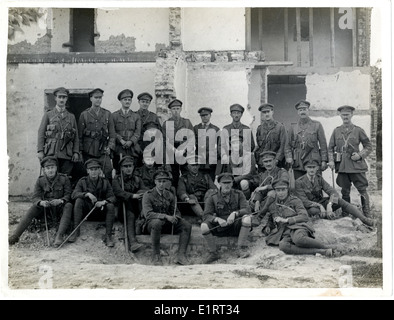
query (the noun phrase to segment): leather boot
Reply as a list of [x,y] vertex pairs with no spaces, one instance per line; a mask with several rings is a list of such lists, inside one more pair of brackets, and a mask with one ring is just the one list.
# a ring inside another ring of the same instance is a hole
[[246,226],[242,226],[238,237],[237,249],[237,256],[241,258],[246,258],[250,255],[248,251],[248,247],[247,242],[248,244],[248,238],[250,231],[250,227]]
[[61,245],[63,241],[63,236],[69,227],[70,223],[71,223],[72,213],[72,207],[71,203],[67,203],[64,208],[63,211],[58,230],[56,236],[53,246],[57,247]]
[[268,196],[265,200],[263,207],[260,211],[259,216],[262,217],[267,213],[270,205],[274,202],[275,202],[275,198]]
[[109,202],[106,206],[106,229],[105,242],[106,246],[110,247],[114,247],[114,242],[112,238],[112,231],[115,214],[114,205],[110,203]]
[[134,213],[128,210],[127,211],[127,233],[129,245],[129,248],[132,253],[137,252],[143,245],[139,243],[138,242],[136,238],[135,223],[135,217]]
[[187,249],[190,239],[191,229],[191,225],[185,223],[180,234],[179,239],[179,245],[177,255],[174,262],[181,265],[187,265],[191,263],[187,260],[186,254]]
[[361,191],[363,192],[360,192],[362,208],[362,210],[364,214],[367,218],[372,218],[372,216],[370,210],[370,201],[368,193],[365,191]]
[[339,198],[338,203],[342,209],[356,218],[358,218],[365,224],[369,226],[374,226],[375,224],[374,220],[367,217],[355,206],[347,202],[342,199],[340,199]]
[[249,188],[246,190],[242,190],[243,194],[244,193],[246,200],[249,200],[251,196],[251,192]]
[[204,262],[205,264],[209,264],[219,259],[220,257],[218,253],[217,248],[216,242],[214,236],[211,233],[203,235],[204,238],[208,247],[209,253],[208,257],[204,260]]
[[28,227],[31,223],[33,219],[37,217],[43,212],[42,207],[41,207],[34,206],[30,207],[26,214],[22,217],[20,221],[12,235],[8,238],[9,245],[12,245],[19,241],[19,239],[22,234]]
[[199,204],[194,204],[196,205],[191,205],[192,210],[195,214],[197,217],[202,218],[203,216],[203,212],[204,212],[202,208]]

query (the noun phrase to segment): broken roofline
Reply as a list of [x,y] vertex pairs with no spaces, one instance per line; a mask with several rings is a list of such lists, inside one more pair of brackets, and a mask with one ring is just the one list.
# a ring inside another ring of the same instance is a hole
[[[233,167],[233,174],[238,175],[244,175],[249,173],[251,166],[251,157],[245,156],[253,151],[251,149],[252,129],[242,129],[242,148],[239,139],[241,130],[237,129],[231,129],[231,135],[226,128],[218,131],[211,128],[207,130],[198,128],[197,151],[198,160],[190,163],[207,164],[207,148],[209,153],[208,164],[218,164],[218,149],[220,144],[220,152],[221,164],[229,164],[231,159],[231,163],[235,165],[242,165],[242,167]],[[179,129],[175,135],[174,126],[174,121],[167,121],[165,135],[155,127],[144,132],[143,141],[152,141],[144,150],[143,155],[144,159],[153,157],[156,164],[178,164],[183,165],[187,163],[187,158],[196,156],[195,143],[195,135],[193,130],[185,128]],[[164,144],[166,152],[165,163],[163,148]],[[175,148],[175,142],[183,142]],[[232,151],[230,156],[230,142]],[[207,146],[207,138],[208,140],[208,149]]]

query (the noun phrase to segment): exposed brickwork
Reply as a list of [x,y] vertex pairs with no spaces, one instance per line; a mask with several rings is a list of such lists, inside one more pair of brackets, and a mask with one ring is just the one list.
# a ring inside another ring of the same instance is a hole
[[180,47],[181,45],[181,10],[180,6],[175,8],[170,8],[169,19],[169,33],[171,49],[175,49]]
[[95,52],[98,53],[127,53],[134,52],[136,49],[135,42],[136,38],[134,37],[127,37],[123,34],[116,36],[110,36],[109,40],[104,41],[96,40],[95,48]]
[[358,66],[370,66],[370,49],[371,27],[371,8],[358,8],[357,11],[357,27],[358,59]]
[[51,51],[51,35],[47,33],[43,36],[42,37],[37,39],[36,43],[32,44],[29,43],[25,40],[14,45],[8,45],[8,54],[43,54],[50,53]]

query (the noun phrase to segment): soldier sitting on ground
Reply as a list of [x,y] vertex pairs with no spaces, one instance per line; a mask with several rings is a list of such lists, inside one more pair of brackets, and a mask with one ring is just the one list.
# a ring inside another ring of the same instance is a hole
[[123,208],[126,208],[126,222],[128,241],[131,252],[137,252],[142,246],[136,239],[136,235],[135,224],[136,218],[140,215],[142,206],[142,198],[145,187],[143,184],[142,179],[134,174],[134,165],[137,158],[133,158],[132,156],[124,156],[119,162],[119,166],[122,173],[118,175],[113,179],[112,184],[114,193],[118,201],[118,219],[124,223],[123,215],[124,216]]
[[314,255],[318,253],[328,257],[332,257],[337,246],[327,245],[313,238],[315,231],[308,217],[307,212],[302,203],[302,201],[295,196],[289,194],[289,180],[275,180],[272,185],[276,193],[276,201],[270,205],[267,216],[272,216],[273,221],[276,223],[276,227],[270,231],[265,240],[267,245],[279,245],[280,250],[287,254],[309,254]]
[[160,252],[160,239],[162,233],[172,234],[179,234],[179,245],[177,255],[174,262],[177,264],[185,265],[189,264],[186,253],[190,238],[192,228],[191,224],[182,218],[180,213],[175,204],[175,195],[168,191],[165,187],[166,182],[171,179],[169,173],[165,171],[157,171],[154,175],[155,187],[147,192],[143,195],[142,208],[143,215],[145,219],[145,223],[143,227],[143,232],[151,235],[153,251],[151,260],[154,265],[163,265]]
[[[373,219],[368,218],[356,207],[348,202],[340,198],[336,190],[327,183],[320,174],[317,173],[319,166],[318,162],[312,159],[304,161],[304,167],[306,170],[306,174],[297,179],[295,191],[297,196],[303,203],[308,212],[309,216],[313,217],[330,218],[334,218],[335,216],[334,211],[340,208],[347,213],[352,215],[353,217],[358,218],[364,223],[369,226],[375,225]],[[329,196],[330,197],[323,197],[323,191]]]
[[[115,216],[115,207],[116,199],[110,182],[106,178],[102,177],[102,168],[103,164],[98,160],[92,158],[85,162],[85,166],[87,170],[88,176],[81,178],[78,182],[71,196],[74,201],[75,199],[74,212],[74,230],[80,223],[84,215],[94,209],[92,216],[96,216],[96,219],[103,219],[102,214],[105,218],[106,232],[104,239],[106,246],[113,247],[114,243],[112,237],[112,229]],[[68,241],[73,243],[80,234],[80,226],[71,236]]]
[[249,256],[247,240],[250,232],[251,226],[250,207],[243,193],[239,190],[233,189],[234,177],[229,173],[223,173],[218,176],[218,181],[220,185],[220,189],[215,192],[207,198],[205,205],[203,222],[201,225],[201,232],[207,244],[209,253],[205,263],[212,263],[220,258],[218,253],[215,236],[221,237],[226,236],[238,236],[238,248],[237,253],[238,257],[245,258]]
[[216,190],[217,188],[213,181],[208,173],[202,173],[200,170],[201,157],[197,156],[192,156],[187,158],[187,172],[180,177],[178,184],[177,192],[178,198],[182,201],[187,202],[190,206],[192,210],[198,217],[203,218],[203,209],[201,205],[204,201],[206,197],[208,190]]
[[22,234],[28,227],[31,223],[33,219],[41,217],[45,214],[51,213],[51,217],[55,217],[61,216],[59,227],[56,236],[53,246],[58,247],[62,242],[62,237],[67,230],[70,224],[72,216],[72,204],[70,203],[71,195],[71,184],[68,176],[57,172],[58,168],[58,161],[56,157],[52,156],[42,158],[41,165],[44,174],[37,179],[34,189],[33,198],[33,204],[28,211],[22,218],[16,229],[8,240],[10,245],[14,244],[19,241],[19,239]]

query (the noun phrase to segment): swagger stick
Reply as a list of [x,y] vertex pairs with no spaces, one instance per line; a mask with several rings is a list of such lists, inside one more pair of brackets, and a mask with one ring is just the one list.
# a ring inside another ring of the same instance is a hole
[[44,218],[46,231],[47,243],[48,248],[50,245],[49,233],[48,229],[47,216],[46,211],[46,207],[44,207]]
[[[126,202],[122,201],[124,223],[125,243],[125,250],[127,254],[129,250],[128,240],[127,225],[126,208],[125,203]],[[120,167],[121,178],[121,182],[123,191],[124,191],[124,185],[123,172],[121,168]],[[121,161],[123,156],[120,152],[120,159]]]

